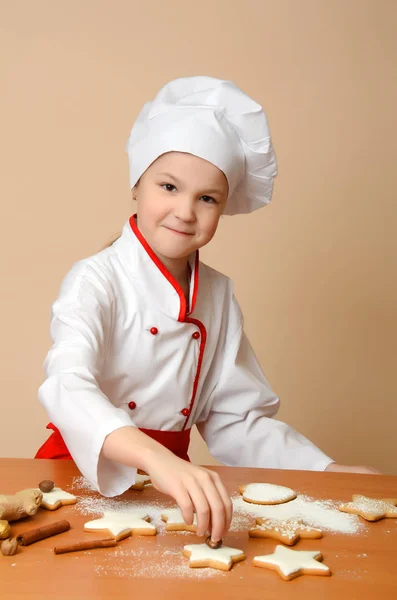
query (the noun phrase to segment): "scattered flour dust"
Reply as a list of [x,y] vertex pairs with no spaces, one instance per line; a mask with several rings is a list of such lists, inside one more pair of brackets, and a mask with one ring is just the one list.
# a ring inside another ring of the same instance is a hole
[[[123,550],[120,543],[120,549],[113,554],[111,560],[107,560],[102,557],[101,562],[95,565],[94,570],[96,574],[106,576],[112,575],[122,577],[158,579],[165,578],[201,579],[220,576],[224,576],[225,572],[208,568],[189,568],[188,559],[182,555],[182,547],[172,549],[156,548],[158,549],[146,550],[141,548],[127,549],[128,540],[125,540]],[[115,565],[114,557],[118,561]]]
[[355,515],[340,512],[337,508],[338,503],[331,500],[316,500],[304,495],[298,495],[296,499],[282,504],[274,505],[257,505],[245,502],[241,496],[232,496],[234,508],[234,516],[231,527],[231,531],[239,531],[250,528],[254,525],[253,518],[258,517],[265,517],[280,520],[292,518],[302,519],[306,525],[324,530],[348,534],[355,534],[365,529],[365,525],[360,522],[359,518]]
[[[192,536],[191,532],[166,533],[165,524],[160,517],[164,509],[169,507],[154,501],[146,503],[136,499],[132,501],[118,498],[106,498],[100,495],[84,477],[75,477],[72,483],[72,489],[79,499],[75,507],[81,514],[94,518],[109,510],[126,512],[138,509],[146,511],[152,524],[156,526],[159,536],[167,535],[170,544],[167,548],[162,544],[155,545],[153,538],[150,542],[141,537],[138,545],[130,538],[124,539],[110,555],[99,554],[94,569],[98,575],[108,576],[154,578],[193,578],[197,579],[226,576],[226,572],[208,568],[190,569],[187,558],[183,556],[183,544],[180,540],[179,535]],[[317,500],[305,495],[298,495],[296,499],[277,505],[258,505],[245,502],[241,495],[233,495],[234,514],[230,532],[246,532],[254,525],[255,517],[266,517],[278,520],[293,518],[302,519],[307,525],[327,531],[349,534],[356,534],[367,529],[357,516],[341,512],[337,509],[338,503],[331,500]]]
[[[240,494],[234,494],[232,498],[234,509],[234,515],[230,530],[232,532],[246,531],[253,526],[255,517],[265,517],[280,520],[291,518],[302,519],[306,525],[328,531],[349,534],[361,533],[367,529],[365,524],[355,515],[341,512],[337,508],[338,502],[330,500],[317,500],[306,495],[299,494],[296,499],[278,505],[259,505],[245,502]],[[157,502],[146,503],[134,500],[116,499],[102,497],[98,493],[94,496],[88,494],[80,496],[76,506],[83,515],[97,515],[107,510],[126,511],[139,509],[147,511],[151,521],[158,529],[159,534],[165,533],[165,525],[161,518],[165,506]],[[96,491],[84,477],[75,477],[71,488],[90,492]],[[191,536],[191,532],[177,532]]]
[[128,538],[120,542],[114,551],[108,554],[101,553],[96,560],[94,570],[99,576],[136,577],[161,579],[166,578],[200,579],[223,576],[224,572],[209,568],[189,568],[189,559],[183,556],[183,546],[190,541],[180,542],[180,534],[187,537],[195,535],[189,532],[166,533],[165,525],[160,516],[167,506],[154,501],[147,503],[135,499],[131,500],[103,497],[97,491],[84,477],[75,477],[72,483],[72,487],[78,498],[76,509],[90,519],[100,515],[104,511],[127,512],[137,510],[144,510],[150,518],[150,522],[157,527],[158,535],[167,535],[172,546],[156,545],[153,539],[140,538],[139,548],[132,538]]
[[97,491],[95,487],[85,478],[83,476],[73,477],[72,483],[71,490],[77,490],[85,492],[86,491]]

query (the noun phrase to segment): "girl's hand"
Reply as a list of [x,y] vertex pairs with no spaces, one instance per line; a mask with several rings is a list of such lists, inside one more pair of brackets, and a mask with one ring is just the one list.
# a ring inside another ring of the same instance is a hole
[[202,467],[195,466],[165,450],[145,457],[144,470],[149,474],[153,486],[159,491],[173,497],[179,506],[186,524],[192,524],[196,512],[197,520],[197,536],[205,536],[206,531],[210,531],[212,540],[216,542],[222,539],[229,529],[232,517],[233,508],[231,500],[218,474]]
[[332,463],[324,470],[330,472],[344,472],[348,473],[371,474],[381,474],[381,472],[377,470],[370,467],[360,466],[340,465],[336,463]]
[[210,470],[196,466],[175,456],[172,452],[133,426],[125,426],[113,431],[105,439],[102,450],[104,457],[142,470],[148,473],[155,488],[160,491],[174,498],[181,510],[184,519],[187,524],[192,524],[196,512],[197,520],[197,535],[202,536],[210,529],[212,541],[216,542],[222,539],[230,527],[233,509],[231,500],[218,474]]

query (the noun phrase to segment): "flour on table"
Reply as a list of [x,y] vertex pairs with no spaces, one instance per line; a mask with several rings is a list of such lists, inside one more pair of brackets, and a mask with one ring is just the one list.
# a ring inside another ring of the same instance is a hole
[[366,529],[366,525],[362,524],[357,516],[339,512],[337,508],[338,503],[331,500],[316,500],[304,495],[298,495],[296,499],[284,504],[274,505],[264,505],[248,504],[243,500],[241,496],[232,496],[232,500],[234,508],[234,514],[230,530],[233,531],[240,531],[252,527],[255,517],[262,517],[281,520],[296,518],[304,520],[305,524],[314,527],[324,530],[348,534],[355,534]]
[[113,576],[125,578],[164,579],[162,578],[183,579],[202,579],[226,576],[227,572],[219,571],[209,568],[192,569],[182,554],[181,547],[172,548],[165,549],[161,547],[148,549],[142,548],[134,548],[128,549],[127,541],[109,558],[105,557],[101,554],[101,559],[96,558],[97,562],[94,568],[95,573],[100,576]]
[[72,490],[87,491],[93,491],[97,492],[97,490],[90,481],[82,476],[78,476],[73,478],[71,488]]

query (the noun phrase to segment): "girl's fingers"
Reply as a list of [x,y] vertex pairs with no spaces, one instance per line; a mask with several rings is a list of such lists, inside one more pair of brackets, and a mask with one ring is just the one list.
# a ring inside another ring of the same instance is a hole
[[174,498],[178,505],[181,511],[184,521],[189,525],[193,524],[194,518],[194,505],[191,498],[189,494],[185,488],[181,486],[179,493],[174,495]]
[[225,505],[223,500],[213,479],[209,473],[204,484],[203,489],[206,495],[210,508],[211,513],[210,514],[211,521],[210,522],[210,530],[212,541],[220,541],[224,536],[227,530],[227,514]]
[[225,526],[225,531],[229,530],[233,515],[233,505],[230,497],[222,481],[217,473],[212,471],[209,471],[219,494],[223,502],[226,515]]
[[192,480],[188,485],[187,491],[193,504],[197,519],[197,527],[196,532],[198,536],[203,536],[209,528],[211,520],[211,509],[205,493],[202,488],[196,480]]
[[[201,467],[196,467],[172,456],[172,460],[164,461],[164,468],[159,468],[159,463],[156,464],[154,469],[149,469],[149,474],[156,489],[173,497],[180,508],[184,521],[189,525],[194,522],[194,512],[197,517],[197,535],[202,536],[209,530],[213,541],[220,541],[228,531],[232,517],[233,507],[229,496],[220,478],[217,473]],[[174,469],[173,461],[181,462],[180,469]]]

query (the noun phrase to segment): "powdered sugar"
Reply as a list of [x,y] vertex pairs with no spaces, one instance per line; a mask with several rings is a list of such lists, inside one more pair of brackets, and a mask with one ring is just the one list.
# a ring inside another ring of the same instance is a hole
[[181,542],[179,536],[183,535],[185,539],[195,534],[186,531],[171,533],[165,531],[165,525],[160,516],[169,505],[165,498],[161,504],[155,500],[149,502],[145,500],[144,492],[136,492],[129,499],[121,498],[107,498],[100,495],[85,477],[75,477],[72,483],[72,488],[78,497],[76,508],[80,513],[86,516],[99,516],[108,511],[113,511],[117,513],[127,513],[138,510],[143,511],[150,517],[150,522],[157,528],[159,536],[167,536],[168,546],[164,546],[164,542],[158,543],[155,537],[134,539],[128,538],[120,542],[114,550],[105,553],[91,554],[95,562],[94,571],[99,576],[113,576],[125,578],[134,578],[138,577],[160,579],[165,578],[202,579],[212,577],[221,577],[225,574],[210,568],[192,569],[189,565],[188,559],[183,556],[183,547],[186,542]]
[[366,519],[372,521],[385,517],[397,518],[397,508],[391,499],[390,501],[372,498],[360,495],[353,495],[353,501],[339,506],[339,510],[346,512],[352,512],[356,514],[359,514]]
[[161,547],[148,549],[142,548],[128,548],[128,540],[108,558],[102,556],[101,560],[94,567],[95,573],[104,576],[114,575],[120,577],[124,577],[137,578],[137,577],[158,579],[165,578],[183,578],[200,579],[219,576],[225,576],[222,572],[209,568],[194,569],[189,567],[188,560],[182,555],[182,547],[165,549]]
[[88,496],[80,498],[77,505],[78,510],[84,515],[97,515],[111,511],[115,513],[125,513],[134,512],[138,510],[146,513],[150,518],[150,523],[156,527],[160,531],[165,531],[165,524],[161,518],[161,514],[165,508],[156,502],[148,503],[141,502],[134,499],[132,500],[107,498],[99,496],[94,497]]
[[287,519],[283,521],[275,519],[259,519],[256,527],[249,531],[251,533],[260,533],[262,532],[267,533],[272,532],[281,537],[289,541],[298,539],[301,534],[313,534],[313,538],[317,535],[321,535],[321,532],[306,525],[299,519]]
[[254,483],[243,486],[243,498],[249,502],[263,504],[276,504],[286,502],[296,497],[296,492],[288,487],[266,483]]
[[254,517],[263,517],[281,520],[293,518],[302,519],[306,524],[320,529],[348,534],[354,534],[366,528],[355,515],[341,513],[337,508],[338,503],[330,500],[316,500],[304,495],[299,495],[296,499],[284,504],[274,505],[261,505],[249,504],[244,501],[241,496],[233,496],[232,499],[235,512],[231,527],[231,531],[238,531],[252,527]]
[[73,490],[86,491],[97,491],[97,489],[93,486],[89,480],[83,477],[83,476],[73,477],[71,489]]
[[[245,502],[241,495],[236,494],[232,496],[234,511],[230,532],[247,531],[255,525],[255,517],[262,517],[275,519],[279,521],[292,518],[302,519],[305,524],[322,530],[347,534],[355,534],[367,530],[366,526],[357,516],[341,512],[337,508],[340,503],[330,500],[317,500],[308,496],[300,494],[295,499],[283,504],[275,505],[258,505]],[[146,502],[135,497],[131,499],[106,498],[97,493],[93,495],[88,492],[96,491],[84,477],[75,477],[72,484],[72,489],[81,491],[84,495],[78,497],[77,509],[84,515],[99,515],[105,511],[120,511],[143,510],[149,515],[151,522],[158,530],[159,534],[165,534],[165,525],[160,516],[167,506],[156,501]],[[188,532],[177,532],[188,536],[195,535]]]

